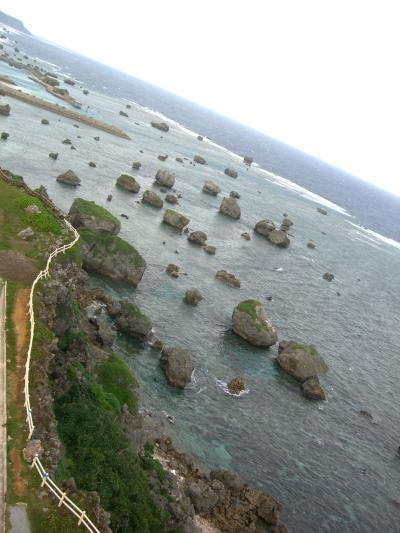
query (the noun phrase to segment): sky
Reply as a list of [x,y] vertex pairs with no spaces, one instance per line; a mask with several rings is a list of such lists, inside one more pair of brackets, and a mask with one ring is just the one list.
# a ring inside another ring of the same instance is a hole
[[22,20],[32,33],[93,58],[196,102],[300,149],[400,196],[400,29],[400,2],[396,0],[201,0],[145,0],[138,2],[115,0],[111,3],[70,0],[65,5],[48,0],[2,0],[0,9]]

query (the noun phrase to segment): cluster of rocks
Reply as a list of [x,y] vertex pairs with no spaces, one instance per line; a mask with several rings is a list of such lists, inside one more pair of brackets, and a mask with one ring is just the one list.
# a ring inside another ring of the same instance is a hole
[[256,233],[265,237],[268,241],[277,246],[285,248],[289,246],[290,241],[287,235],[287,229],[285,228],[291,227],[285,225],[283,230],[281,224],[281,229],[276,229],[275,225],[272,221],[267,219],[264,219],[257,222],[254,229]]

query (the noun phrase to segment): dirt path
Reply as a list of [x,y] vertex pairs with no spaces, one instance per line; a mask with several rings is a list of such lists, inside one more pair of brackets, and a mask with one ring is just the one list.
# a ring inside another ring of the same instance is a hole
[[6,447],[7,437],[6,424],[7,420],[6,397],[6,353],[5,330],[6,304],[6,287],[0,280],[0,529],[4,530],[5,508],[5,496],[7,484],[7,460]]
[[[28,312],[28,307],[30,288],[20,288],[16,290],[12,316],[15,338],[16,364],[16,368],[10,377],[8,390],[10,395],[11,402],[16,405],[18,422],[23,428],[25,423],[24,418],[24,403],[23,386],[26,350],[29,332]],[[13,478],[13,488],[16,495],[21,496],[25,495],[26,483],[22,476],[23,467],[21,459],[21,450],[14,447],[10,449],[9,458],[12,462]]]

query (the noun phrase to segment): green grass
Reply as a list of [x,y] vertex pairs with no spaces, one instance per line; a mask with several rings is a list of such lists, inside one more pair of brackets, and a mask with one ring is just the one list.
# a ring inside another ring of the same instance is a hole
[[135,396],[133,390],[139,385],[126,364],[120,357],[113,354],[104,362],[99,365],[97,369],[98,380],[103,389],[107,394],[111,394],[117,399],[120,411],[123,404],[127,404],[130,412],[135,415],[137,411],[137,405]]
[[78,230],[84,242],[94,245],[93,251],[99,255],[104,256],[115,253],[121,254],[128,257],[133,264],[137,268],[146,266],[145,260],[143,258],[135,248],[127,242],[117,236],[111,235],[107,233],[94,232],[86,228]]
[[256,311],[256,307],[261,304],[260,303],[260,302],[256,300],[249,299],[240,303],[238,306],[239,311],[244,312],[250,315],[254,320],[258,319]]
[[141,311],[137,305],[133,303],[123,302],[121,302],[121,306],[123,310],[124,310],[133,318],[137,320],[143,320],[149,322],[147,323],[151,323],[150,319],[143,313]]
[[120,227],[120,221],[114,216],[106,209],[98,205],[93,201],[85,200],[81,198],[76,198],[71,207],[71,212],[79,212],[84,214],[88,216],[92,216],[106,221],[114,224]]
[[301,343],[294,343],[287,347],[291,350],[302,350],[308,353],[313,356],[318,355],[318,353],[316,349],[313,345],[309,345]]

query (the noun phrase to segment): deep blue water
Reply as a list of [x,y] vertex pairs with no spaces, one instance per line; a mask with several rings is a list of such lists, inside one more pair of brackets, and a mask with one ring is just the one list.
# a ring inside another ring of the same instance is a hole
[[358,223],[387,237],[400,241],[400,198],[270,137],[157,87],[88,58],[27,35],[18,34],[17,38],[21,45],[27,47],[33,55],[57,65],[77,79],[94,89],[116,97],[130,99],[145,107],[159,111],[188,128],[208,137],[219,144],[240,155],[252,155],[257,163],[263,168],[286,178],[328,199],[349,211],[357,219]]

